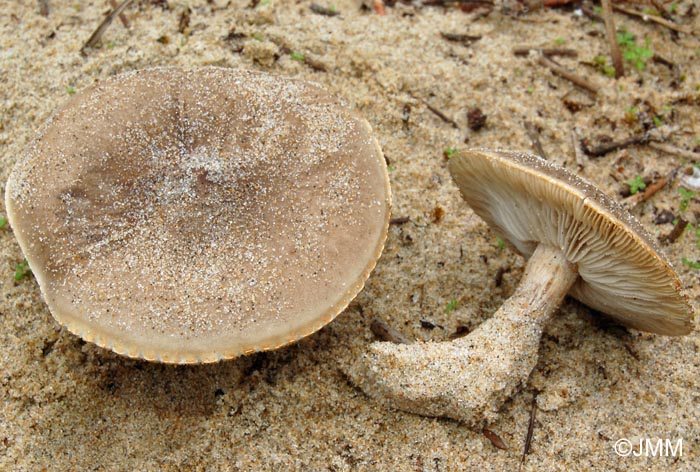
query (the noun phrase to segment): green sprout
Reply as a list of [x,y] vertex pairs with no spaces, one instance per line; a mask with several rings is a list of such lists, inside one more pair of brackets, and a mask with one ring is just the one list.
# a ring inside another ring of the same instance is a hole
[[700,261],[696,261],[694,262],[684,257],[680,260],[682,260],[682,263],[688,266],[693,269],[700,269]]
[[116,42],[112,41],[111,41],[106,44],[106,47],[110,49],[114,48],[117,44]]
[[617,34],[618,45],[619,43],[625,60],[633,65],[639,71],[644,70],[647,60],[654,56],[654,52],[649,48],[650,42],[649,38],[645,40],[645,45],[641,46],[637,45],[634,35],[623,29]]
[[389,172],[391,172],[395,170],[395,167],[391,165],[387,166],[388,173]]
[[656,115],[655,114],[652,118],[656,128],[663,126],[663,120],[660,116]]
[[499,250],[500,250],[504,249],[505,245],[505,241],[499,236],[497,236],[496,239],[497,246]]
[[534,92],[534,88],[533,87],[529,87],[526,89],[526,93],[531,94],[535,93]]
[[646,188],[646,183],[645,183],[640,175],[638,175],[633,179],[628,182],[628,183],[630,190],[630,194],[633,195]]
[[259,33],[256,33],[252,35],[252,38],[258,41],[263,41],[264,37],[263,35]]
[[76,93],[76,91],[74,87],[73,86],[69,86],[64,90],[70,95],[72,95]]
[[27,259],[23,259],[23,261],[17,264],[15,268],[14,280],[19,281],[26,276],[31,273],[31,269],[29,267]]
[[448,313],[453,311],[457,308],[458,302],[456,299],[452,299],[454,300],[450,300],[450,301],[446,307],[446,312]]
[[456,155],[458,151],[458,149],[457,148],[449,147],[445,149],[444,148],[443,155],[446,159],[450,159]]
[[683,212],[686,210],[690,201],[696,194],[696,192],[681,187],[677,190],[681,196],[681,199],[679,207],[680,211]]
[[613,66],[607,63],[607,58],[602,55],[598,55],[593,58],[593,62],[596,67],[600,72],[606,76],[611,78],[615,77],[615,70]]
[[8,221],[4,215],[0,215],[0,229],[4,228],[7,224]]
[[290,52],[290,57],[295,60],[302,61],[306,60],[305,59],[305,55],[301,53],[297,52],[292,52],[291,54]]
[[554,43],[558,45],[562,45],[566,43],[566,39],[559,37],[554,39]]

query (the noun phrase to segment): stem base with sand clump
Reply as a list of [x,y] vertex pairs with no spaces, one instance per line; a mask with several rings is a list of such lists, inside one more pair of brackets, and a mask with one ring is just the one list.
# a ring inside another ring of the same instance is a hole
[[372,343],[369,351],[351,367],[348,373],[352,380],[369,395],[388,406],[420,415],[448,417],[476,426],[494,420],[501,405],[526,381],[537,362],[538,346],[544,326],[556,310],[578,275],[574,266],[567,261],[560,250],[540,244],[529,260],[522,280],[516,291],[492,317],[467,336],[450,342],[432,342],[400,345],[384,342]]

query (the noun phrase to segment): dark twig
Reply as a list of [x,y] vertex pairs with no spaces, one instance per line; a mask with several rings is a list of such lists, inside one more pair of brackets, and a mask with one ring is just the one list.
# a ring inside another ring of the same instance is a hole
[[528,426],[523,452],[520,463],[519,470],[521,470],[525,460],[525,458],[530,452],[534,429],[536,415],[537,409],[537,395],[533,395],[531,411]]
[[618,5],[614,5],[613,8],[617,11],[627,14],[627,15],[642,19],[644,21],[651,21],[677,32],[683,33],[689,35],[693,33],[691,29],[676,24],[659,16],[651,15]]
[[689,223],[689,221],[679,216],[676,223],[670,233],[660,239],[666,242],[671,243],[675,242],[683,233],[685,229]]
[[513,49],[513,54],[517,56],[527,56],[531,50],[538,50],[543,54],[549,57],[556,56],[577,57],[578,53],[576,50],[568,48],[540,48],[533,46],[521,46]]
[[337,16],[340,14],[337,10],[325,7],[315,3],[310,4],[310,10],[315,13],[321,15],[332,17]]
[[121,4],[107,15],[90,37],[81,49],[81,53],[85,54],[86,50],[95,46],[114,19],[126,9],[135,0],[123,0]]
[[47,17],[48,17],[49,13],[49,0],[38,0],[39,12],[42,16]]
[[409,344],[413,342],[384,321],[378,317],[374,317],[371,322],[370,329],[375,336],[382,341],[404,344]]
[[483,37],[480,35],[473,35],[456,33],[448,32],[441,32],[440,35],[445,39],[452,42],[456,42],[464,44],[470,44],[481,39]]
[[[130,24],[126,16],[125,16],[123,12],[118,15],[121,22],[124,27],[128,30],[130,29]],[[118,8],[119,4],[118,4],[117,0],[109,0],[110,6],[111,4],[112,9],[114,9]]]
[[421,102],[434,114],[442,120],[442,121],[451,125],[456,129],[458,129],[458,125],[454,120],[450,118],[438,109],[434,107],[424,100],[420,99]]
[[556,74],[570,81],[576,85],[586,90],[592,94],[597,95],[597,87],[586,80],[577,76],[559,64],[543,54],[540,54],[538,60],[539,64],[547,67]]
[[624,65],[620,48],[617,39],[617,35],[614,22],[612,0],[601,0],[602,12],[606,30],[606,36],[609,44],[612,61],[615,72],[615,79],[624,76]]
[[532,144],[536,154],[543,158],[547,160],[548,156],[544,150],[539,138],[539,131],[537,127],[533,122],[526,120],[524,123],[524,127],[529,138]]
[[628,147],[633,145],[646,144],[652,139],[648,133],[644,133],[639,135],[635,135],[622,141],[614,141],[591,147],[586,139],[581,141],[582,148],[585,154],[591,157],[600,157],[612,151]]
[[407,216],[402,216],[404,217],[395,217],[390,219],[389,224],[392,225],[401,225],[409,222],[411,217]]

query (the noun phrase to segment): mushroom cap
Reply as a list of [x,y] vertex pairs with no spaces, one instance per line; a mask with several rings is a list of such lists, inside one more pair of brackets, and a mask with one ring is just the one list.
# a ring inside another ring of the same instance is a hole
[[360,291],[381,254],[388,229],[390,190],[385,161],[368,122],[343,102],[310,83],[258,73],[207,67],[203,68],[157,68],[126,73],[110,78],[75,96],[52,116],[27,154],[15,166],[7,183],[6,202],[9,220],[53,316],[69,330],[90,341],[124,355],[172,363],[209,362],[282,346],[315,332],[338,315]]
[[651,237],[636,219],[619,205],[588,182],[532,154],[499,150],[468,150],[450,158],[449,169],[463,196],[475,212],[528,259],[539,244],[546,244],[560,249],[568,260],[576,266],[579,277],[568,293],[586,305],[611,316],[629,327],[664,335],[681,335],[691,332],[693,315],[687,299],[681,294],[680,280]]

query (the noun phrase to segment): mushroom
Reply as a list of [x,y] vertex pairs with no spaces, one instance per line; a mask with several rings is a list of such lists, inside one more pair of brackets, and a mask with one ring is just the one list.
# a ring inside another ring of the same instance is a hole
[[50,119],[25,157],[17,162],[7,182],[6,203],[9,220],[53,317],[81,338],[127,356],[170,363],[204,363],[279,347],[315,332],[341,312],[360,291],[380,256],[388,229],[390,190],[384,157],[367,121],[343,102],[310,83],[258,73],[209,67],[201,68],[157,68],[125,73],[105,80],[73,98]]
[[400,345],[383,342],[373,343],[368,351],[348,372],[352,380],[371,396],[392,407],[427,416],[446,416],[474,426],[494,420],[501,405],[527,380],[537,361],[538,345],[544,328],[567,293],[592,308],[607,314],[631,328],[667,335],[684,335],[692,330],[692,311],[681,291],[681,282],[650,236],[632,216],[591,184],[534,155],[507,151],[471,150],[458,154],[449,161],[449,169],[463,196],[476,213],[529,260],[521,281],[515,292],[493,316],[468,335],[450,342],[434,342]]

